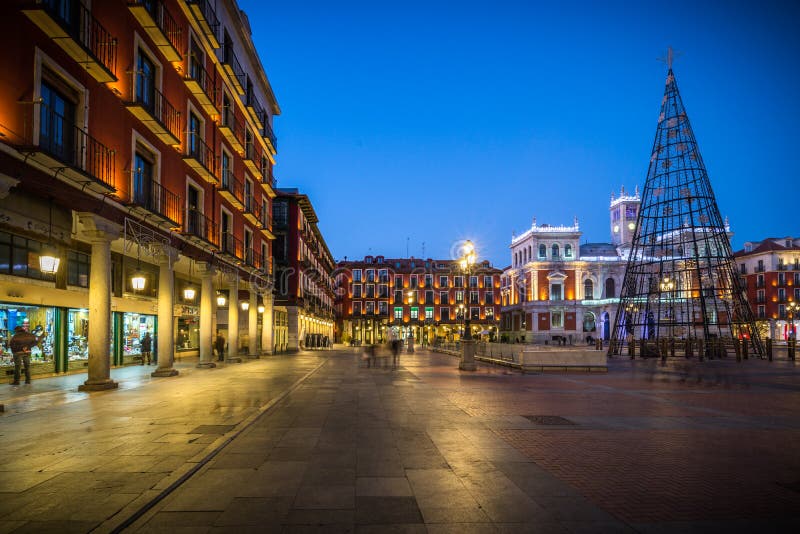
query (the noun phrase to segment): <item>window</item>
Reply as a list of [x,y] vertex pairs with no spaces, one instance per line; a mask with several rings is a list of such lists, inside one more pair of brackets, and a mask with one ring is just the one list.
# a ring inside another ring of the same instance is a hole
[[464,310],[463,306],[460,306],[456,308],[455,313],[455,320],[460,321],[464,319]]
[[50,84],[43,81],[41,85],[40,128],[39,144],[42,148],[62,161],[69,164],[77,164],[76,142],[74,126],[76,107],[75,102],[66,96],[66,91],[60,91],[55,88],[55,84]]
[[379,294],[379,298],[387,298],[389,297],[389,293],[388,286],[385,284],[379,284],[378,289]]
[[556,328],[563,328],[563,312],[559,311],[555,311],[551,313],[551,327]]
[[757,265],[757,272],[763,272],[764,270],[764,263],[762,259],[759,259]]
[[786,277],[784,272],[779,272],[778,275],[778,285],[785,285],[786,283]]
[[402,288],[403,286],[403,279],[401,275],[395,275],[394,280],[394,287],[397,288]]
[[372,301],[367,301],[365,304],[365,310],[367,315],[374,315],[374,302]]
[[785,305],[783,304],[779,304],[778,308],[778,312],[779,318],[783,318],[782,319],[786,317],[786,312]]
[[539,258],[541,259],[545,259],[546,257],[546,247],[544,244],[540,244],[542,245],[539,245]]
[[747,268],[746,264],[742,263],[741,265],[740,263],[740,273],[743,274],[747,274]]
[[616,294],[615,293],[615,282],[613,278],[607,278],[605,284],[605,294],[606,292],[605,298],[615,298]]
[[375,288],[374,284],[367,284],[366,287],[366,298],[374,298],[375,296]]
[[386,269],[380,269],[379,272],[379,282],[384,283],[388,283],[389,279],[388,270]]
[[470,320],[480,320],[480,308],[476,307],[471,307],[470,310]]
[[485,316],[487,320],[489,320],[493,319],[494,315],[493,313],[494,311],[493,307],[486,307],[485,310]]
[[485,292],[484,297],[484,303],[487,304],[494,304],[494,293],[491,291],[487,292]]
[[354,284],[353,287],[353,298],[361,298],[362,296],[362,285],[360,284]]
[[779,288],[778,291],[778,301],[781,302],[785,302],[786,300],[786,292],[785,288]]
[[555,301],[562,300],[562,284],[551,284],[550,291],[550,300]]
[[403,291],[401,290],[395,290],[394,295],[394,303],[398,304],[403,302]]
[[156,113],[155,93],[156,89],[156,77],[157,71],[154,63],[144,52],[140,47],[137,56],[137,66],[135,84],[135,90],[136,102],[140,104],[152,114]]
[[89,283],[89,274],[90,260],[89,255],[83,253],[72,251],[67,251],[67,284],[73,286],[84,287],[88,287]]
[[247,212],[254,213],[255,211],[253,193],[253,185],[251,180],[245,177],[244,190],[245,209]]
[[558,244],[553,244],[552,247],[551,253],[553,259],[557,259],[559,256],[560,249]]
[[366,272],[367,282],[371,283],[375,281],[375,270],[373,269],[367,269]]
[[448,282],[448,277],[446,276],[440,276],[439,279],[439,285],[441,288],[445,288],[449,287]]
[[571,244],[566,244],[564,248],[564,253],[565,257],[570,258],[572,257],[572,248]]
[[426,290],[425,293],[425,304],[434,304],[434,294],[432,290]]
[[354,269],[352,272],[354,282],[360,282],[362,279],[362,273],[361,269]]
[[762,274],[758,274],[757,277],[757,281],[756,286],[759,287],[764,287],[764,275]]
[[470,291],[470,304],[478,304],[479,302],[479,292],[477,291]]
[[765,308],[765,306],[764,305],[760,305],[759,304],[757,314],[758,312],[758,318],[760,318],[762,319],[766,317]]
[[425,310],[425,319],[428,320],[433,320],[434,318],[434,308],[432,307],[426,307]]
[[403,308],[401,307],[395,307],[394,310],[394,319],[398,320],[402,320],[403,318]]
[[378,310],[380,315],[387,315],[388,313],[388,303],[385,301],[380,301],[378,304]]
[[459,288],[463,288],[464,286],[464,278],[461,276],[454,276],[454,287]]
[[765,290],[761,289],[759,289],[758,291],[757,289],[757,294],[756,298],[759,303],[765,302]]
[[189,113],[188,134],[188,153],[197,159],[207,164],[211,162],[205,162],[205,153],[201,150],[203,135],[203,130],[202,123],[198,117],[194,112],[190,111]]
[[152,153],[146,151],[143,147],[137,146],[134,158],[133,183],[133,199],[135,203],[152,211],[159,211],[155,201],[153,188],[154,176],[154,163],[155,159]]
[[460,303],[464,301],[464,291],[457,290],[456,292],[455,290],[455,297],[456,303]]
[[594,298],[593,291],[593,283],[591,279],[587,279],[584,283],[584,298],[590,300]]
[[413,320],[417,320],[418,318],[418,307],[411,307],[410,310],[410,318]]
[[410,283],[409,287],[413,289],[417,288],[418,286],[418,278],[416,274],[412,274],[410,277]]
[[492,276],[484,276],[484,281],[483,286],[485,289],[489,289],[493,287],[493,281]]
[[440,294],[440,304],[443,305],[449,305],[449,293],[446,291],[441,291]]
[[478,286],[478,277],[476,276],[470,276],[469,282],[470,286],[470,288],[477,288]]
[[450,321],[450,309],[447,307],[443,307],[441,308],[440,309],[440,320],[443,321]]
[[425,287],[428,288],[432,288],[433,286],[433,275],[429,274],[426,274],[424,278],[425,282]]
[[361,302],[353,302],[353,315],[357,316],[362,314],[361,313]]

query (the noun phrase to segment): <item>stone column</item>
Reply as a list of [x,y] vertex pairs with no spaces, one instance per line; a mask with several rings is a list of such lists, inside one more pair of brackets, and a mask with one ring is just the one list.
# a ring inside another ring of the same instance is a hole
[[118,384],[110,378],[111,297],[111,265],[110,242],[120,237],[121,227],[117,224],[100,217],[93,213],[77,213],[81,238],[91,243],[91,256],[89,290],[89,323],[88,342],[89,348],[88,377],[84,384],[79,386],[79,390],[84,391],[104,390],[117,388]]
[[295,352],[299,350],[299,338],[301,326],[298,314],[298,310],[297,306],[287,306],[287,350]]
[[273,346],[274,340],[273,325],[274,321],[273,314],[273,298],[272,293],[268,292],[263,295],[263,303],[265,310],[262,316],[261,347],[262,354],[273,354]]
[[199,344],[199,361],[197,367],[204,368],[212,368],[217,366],[214,362],[213,343],[214,336],[213,323],[213,319],[216,312],[216,308],[215,293],[213,287],[213,278],[215,271],[213,264],[202,262],[197,264],[201,275],[200,325]]
[[257,327],[258,313],[257,309],[258,305],[258,297],[256,291],[252,286],[249,291],[248,325],[248,358],[253,359],[259,358],[258,347],[258,332]]
[[226,361],[230,363],[239,363],[243,360],[239,356],[238,338],[239,328],[239,311],[238,288],[238,273],[233,273],[230,275],[229,288],[228,316],[228,353]]
[[158,311],[158,335],[157,339],[158,355],[158,367],[150,376],[157,377],[166,377],[178,375],[178,371],[173,367],[174,361],[174,279],[172,267],[174,262],[177,258],[177,250],[167,245],[160,245],[157,250],[157,259],[159,266]]

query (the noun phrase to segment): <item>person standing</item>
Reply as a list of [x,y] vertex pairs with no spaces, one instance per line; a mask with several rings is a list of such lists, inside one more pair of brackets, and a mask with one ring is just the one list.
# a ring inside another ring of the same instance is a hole
[[221,333],[221,332],[217,331],[217,333],[214,344],[215,349],[217,353],[218,361],[223,361],[224,359],[225,339]]
[[25,383],[31,384],[30,363],[31,348],[39,343],[39,339],[34,335],[26,331],[23,326],[17,325],[14,330],[14,334],[11,339],[9,345],[13,355],[14,365],[14,379],[11,385],[19,385],[21,366],[24,365]]
[[142,339],[141,344],[142,365],[145,365],[145,358],[147,361],[147,365],[151,365],[152,349],[152,339],[150,335],[149,331],[147,331]]

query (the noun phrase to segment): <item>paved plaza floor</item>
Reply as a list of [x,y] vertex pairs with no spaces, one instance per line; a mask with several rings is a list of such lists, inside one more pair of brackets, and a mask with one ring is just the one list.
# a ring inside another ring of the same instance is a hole
[[146,366],[113,369],[119,390],[89,393],[77,392],[80,375],[35,380],[31,386],[0,385],[0,399],[7,411],[0,415],[0,532],[394,532],[398,533],[545,532],[800,532],[800,370],[788,361],[707,362],[611,360],[608,374],[525,374],[481,363],[477,372],[458,371],[456,358],[424,351],[401,355],[399,368],[364,366],[357,349],[342,349],[267,358],[200,370],[190,360],[176,365],[182,374],[171,378],[150,378]]

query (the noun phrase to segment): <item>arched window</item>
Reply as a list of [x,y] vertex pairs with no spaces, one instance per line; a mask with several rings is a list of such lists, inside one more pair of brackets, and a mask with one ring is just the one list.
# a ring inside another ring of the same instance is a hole
[[564,251],[565,257],[572,257],[572,248],[571,244],[566,244],[564,248]]
[[514,254],[514,263],[515,267],[518,266],[519,260],[519,255],[516,251]]
[[615,283],[613,278],[608,278],[605,283],[605,298],[615,298]]
[[557,259],[559,256],[559,245],[557,244],[553,244],[552,247],[552,255],[553,259]]
[[546,246],[543,244],[542,243],[539,247],[539,257],[543,259],[546,258]]
[[529,244],[528,251],[528,257],[531,261],[533,257],[532,254],[532,248]]
[[523,264],[527,262],[528,258],[527,257],[527,253],[526,249],[523,248],[522,255]]
[[584,299],[592,299],[594,298],[593,291],[593,283],[591,279],[587,279],[584,283]]
[[588,311],[584,316],[583,323],[583,332],[591,332],[596,331],[596,320],[594,314]]

